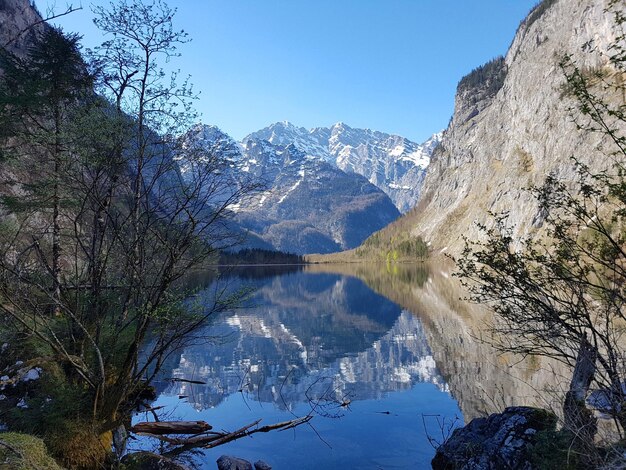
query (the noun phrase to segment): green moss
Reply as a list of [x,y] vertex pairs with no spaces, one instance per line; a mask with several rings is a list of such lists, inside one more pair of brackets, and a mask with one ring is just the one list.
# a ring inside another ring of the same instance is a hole
[[572,447],[573,433],[566,431],[543,430],[537,433],[534,444],[530,450],[530,460],[534,468],[538,470],[575,470],[583,468],[576,453],[571,451]]
[[16,433],[0,433],[0,470],[30,470],[34,469],[45,470],[63,470],[48,453],[45,445],[41,439],[29,435]]
[[111,453],[112,439],[112,432],[106,432],[98,435],[96,431],[87,423],[82,423],[78,421],[71,424],[66,421],[63,431],[55,434],[49,437],[50,450],[53,455],[68,468],[79,470],[97,468],[104,468],[105,463],[109,458]]
[[553,412],[540,408],[535,408],[531,416],[529,416],[530,422],[532,427],[541,431],[554,431],[558,420],[557,416]]

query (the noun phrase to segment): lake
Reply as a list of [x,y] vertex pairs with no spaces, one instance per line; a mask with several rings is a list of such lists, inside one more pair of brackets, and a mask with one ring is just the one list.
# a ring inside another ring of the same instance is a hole
[[[261,418],[264,425],[312,414],[310,424],[286,431],[257,434],[189,457],[198,468],[216,468],[215,460],[222,454],[234,455],[251,461],[264,460],[277,469],[390,469],[429,468],[436,444],[464,422],[512,404],[550,406],[538,397],[546,395],[547,387],[558,382],[555,370],[546,368],[538,361],[521,363],[515,358],[500,356],[477,338],[487,314],[459,300],[463,293],[447,272],[423,265],[328,265],[296,270],[265,272],[246,268],[240,276],[235,271],[194,296],[194,302],[209,301],[216,290],[251,289],[251,294],[242,307],[216,316],[198,336],[196,344],[181,351],[168,362],[157,385],[159,396],[154,406],[164,406],[168,419],[205,420],[218,430],[234,430]],[[200,384],[171,381],[175,378],[204,382]],[[145,414],[137,415],[135,421],[146,420]],[[144,438],[136,445],[146,446]]]

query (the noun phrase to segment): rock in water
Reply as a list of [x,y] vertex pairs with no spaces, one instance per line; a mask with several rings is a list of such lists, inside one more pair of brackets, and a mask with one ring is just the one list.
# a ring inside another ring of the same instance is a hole
[[127,454],[121,461],[125,469],[132,470],[190,470],[187,466],[178,463],[163,456],[150,452],[141,451],[141,452]]
[[222,455],[217,461],[218,470],[253,470],[252,464],[246,460],[231,456]]
[[255,470],[272,470],[272,467],[268,464],[265,462],[261,460],[258,460],[258,461],[254,463],[254,466]]
[[476,418],[463,428],[455,430],[450,438],[438,448],[432,463],[433,470],[496,470],[504,468],[512,470],[529,470],[533,468],[528,455],[529,445],[534,444],[535,436],[539,431],[554,430],[556,425],[556,416],[550,412],[541,409],[529,407],[510,407],[505,409],[503,413],[493,414],[486,418]]

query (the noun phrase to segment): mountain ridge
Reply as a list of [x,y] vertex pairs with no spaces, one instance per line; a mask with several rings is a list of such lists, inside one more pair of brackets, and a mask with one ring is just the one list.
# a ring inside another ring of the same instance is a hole
[[347,172],[360,174],[385,192],[392,200],[400,212],[404,213],[414,206],[418,198],[425,170],[429,163],[432,152],[441,139],[441,132],[434,134],[422,144],[418,144],[398,135],[367,129],[354,128],[342,122],[336,123],[329,127],[317,127],[310,129],[296,126],[288,121],[280,121],[250,134],[242,139],[244,143],[249,139],[262,139],[275,144],[293,143],[297,148],[308,155],[318,157]]
[[[385,193],[359,174],[344,171],[322,157],[310,155],[300,149],[295,142],[272,143],[268,140],[251,136],[239,143],[215,126],[197,125],[187,134],[189,145],[199,145],[212,154],[218,154],[229,161],[231,179],[236,187],[242,179],[262,182],[265,189],[231,206],[235,222],[250,236],[249,247],[273,248],[281,251],[301,254],[314,252],[323,253],[335,252],[356,247],[372,233],[382,228],[400,215],[396,207]],[[265,244],[259,246],[259,239]]]

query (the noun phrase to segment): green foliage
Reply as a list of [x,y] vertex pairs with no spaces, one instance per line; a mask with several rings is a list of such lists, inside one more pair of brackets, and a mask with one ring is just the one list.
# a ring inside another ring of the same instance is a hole
[[[93,78],[88,73],[80,52],[78,35],[66,35],[60,29],[49,27],[43,32],[28,49],[26,57],[21,59],[0,48],[0,69],[4,71],[0,84],[0,137],[22,138],[24,143],[46,149],[51,152],[59,149],[59,135],[63,133],[61,126],[65,124],[73,107],[80,101],[88,97],[93,83]],[[19,149],[14,143],[11,148]]]
[[[45,28],[24,56],[15,56],[4,50],[0,52],[0,139],[11,179],[3,183],[2,209],[7,214],[0,225],[0,309],[15,359],[40,363],[45,370],[42,379],[28,385],[27,408],[10,407],[2,411],[3,418],[11,427],[43,436],[57,454],[76,467],[98,468],[110,449],[110,431],[126,420],[165,360],[215,313],[233,306],[238,296],[217,292],[198,309],[183,300],[191,293],[184,279],[238,240],[226,228],[227,207],[252,188],[253,184],[234,187],[223,174],[225,160],[202,149],[189,149],[179,137],[196,117],[190,104],[194,97],[189,84],[165,73],[159,63],[177,56],[176,47],[186,41],[186,33],[172,29],[173,10],[162,2],[122,1],[95,9],[98,26],[110,36],[93,54],[88,66],[82,58],[77,35],[66,35],[56,28]],[[184,178],[180,170],[180,159],[187,163]]]
[[573,450],[572,445],[574,438],[573,433],[563,430],[559,431],[551,430],[545,430],[537,433],[533,445],[529,450],[529,459],[533,466],[538,470],[581,470],[586,468],[580,461],[579,455]]
[[428,247],[421,237],[411,237],[404,233],[401,233],[396,236],[390,236],[389,228],[384,230],[377,232],[370,236],[356,251],[357,256],[363,258],[376,258],[385,260],[388,262],[393,262],[407,260],[425,260],[428,256]]

